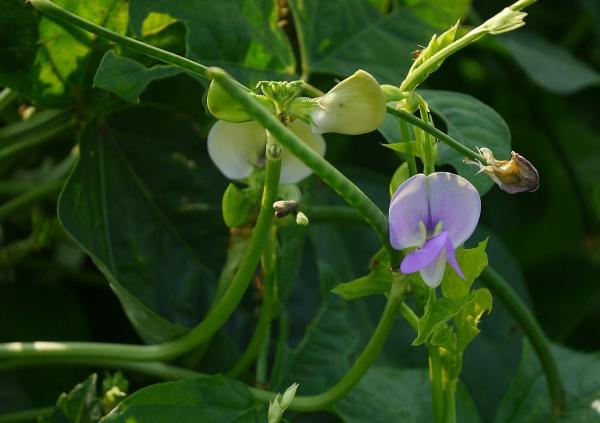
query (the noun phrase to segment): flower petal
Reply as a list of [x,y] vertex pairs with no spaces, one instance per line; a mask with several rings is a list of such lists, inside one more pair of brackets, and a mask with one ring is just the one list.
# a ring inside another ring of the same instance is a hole
[[394,248],[399,250],[411,247],[423,245],[426,239],[426,234],[421,228],[421,222],[426,226],[428,223],[428,204],[426,187],[425,183],[426,179],[425,175],[421,174],[417,174],[408,179],[398,187],[391,201],[389,211],[389,220],[390,240],[391,244]]
[[445,272],[446,264],[446,257],[444,254],[440,254],[434,262],[420,271],[420,274],[425,284],[432,288],[438,287],[441,283]]
[[318,133],[334,132],[343,134],[354,135],[370,132],[376,129],[383,121],[385,117],[385,100],[384,95],[378,83],[373,76],[363,70],[359,70],[339,83],[323,96],[317,99],[319,107],[311,115],[313,132]]
[[[281,157],[282,162],[281,183],[296,183],[310,175],[312,170],[286,149],[283,149]],[[326,148],[325,141],[322,136],[312,132],[309,125],[300,120],[294,120],[289,126],[290,130],[303,140],[307,145],[321,156],[324,156]]]
[[446,259],[447,261],[461,278],[465,279],[464,273],[462,271],[456,259],[455,249],[449,239],[447,239],[446,244]]
[[464,178],[453,173],[441,172],[436,172],[427,176],[426,181],[430,212],[430,224],[429,231],[433,229],[438,222],[442,222],[442,230],[447,231],[450,240],[455,248],[459,246],[471,236],[479,220],[481,208],[481,202],[479,194],[474,186]]
[[211,159],[220,171],[229,179],[237,180],[242,179],[250,175],[254,167],[260,163],[260,158],[264,155],[264,151],[266,143],[266,131],[260,124],[254,121],[239,123],[231,123],[218,120],[208,133],[207,144],[208,152]]
[[401,272],[407,274],[422,270],[435,262],[440,255],[444,255],[444,249],[446,248],[448,240],[448,234],[444,231],[439,235],[430,239],[424,244],[422,248],[416,250],[406,255],[401,264],[400,268]]

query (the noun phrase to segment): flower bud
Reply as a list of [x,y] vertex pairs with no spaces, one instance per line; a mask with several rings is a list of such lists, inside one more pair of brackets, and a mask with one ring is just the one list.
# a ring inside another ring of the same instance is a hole
[[319,134],[330,132],[352,135],[362,134],[375,130],[384,120],[386,107],[384,95],[377,81],[369,73],[359,70],[351,76],[342,81],[334,87],[325,95],[316,99],[316,107],[310,115],[312,131]]
[[513,10],[507,7],[484,23],[483,28],[490,34],[496,35],[515,30],[525,25],[524,19],[527,15],[527,13]]
[[281,408],[285,410],[287,409],[293,400],[295,396],[297,389],[299,385],[298,383],[294,383],[289,387],[287,388],[282,397],[280,403]]
[[496,160],[493,156],[492,151],[487,148],[482,148],[478,150],[487,160],[488,164],[487,166],[477,163],[480,167],[481,171],[489,175],[492,180],[504,191],[512,194],[525,191],[532,192],[537,190],[539,186],[539,175],[536,169],[527,159],[515,152],[511,152],[511,160]]
[[[228,122],[237,123],[246,122],[252,120],[240,103],[231,97],[218,83],[213,80],[209,87],[207,95],[207,106],[210,113],[218,119]],[[260,101],[263,105],[273,112],[274,110],[274,106],[272,101],[264,96],[257,95],[253,93],[250,93],[254,99]]]
[[309,220],[307,216],[302,212],[298,212],[296,216],[296,224],[300,226],[308,226],[309,222]]
[[288,215],[294,211],[297,210],[299,203],[298,201],[290,200],[281,200],[277,201],[273,204],[273,208],[275,212],[275,217],[280,218],[284,217]]

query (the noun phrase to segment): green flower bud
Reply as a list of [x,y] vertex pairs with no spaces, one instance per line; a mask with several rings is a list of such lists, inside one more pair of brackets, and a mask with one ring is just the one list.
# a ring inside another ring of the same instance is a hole
[[524,19],[527,15],[527,13],[513,10],[507,7],[498,14],[494,16],[484,23],[483,28],[486,31],[490,34],[497,35],[515,30],[525,25]]
[[284,393],[280,402],[280,405],[283,410],[286,410],[294,399],[297,389],[299,385],[298,383],[294,383],[289,387],[288,387]]
[[[229,122],[236,123],[246,122],[252,120],[240,103],[231,97],[218,83],[213,80],[209,87],[207,95],[207,104],[209,112],[218,119]],[[275,111],[275,107],[272,101],[266,97],[250,93],[256,100],[260,101],[263,105],[273,112]]]
[[302,212],[298,212],[296,216],[296,224],[300,226],[308,226],[309,222],[309,220],[307,216]]

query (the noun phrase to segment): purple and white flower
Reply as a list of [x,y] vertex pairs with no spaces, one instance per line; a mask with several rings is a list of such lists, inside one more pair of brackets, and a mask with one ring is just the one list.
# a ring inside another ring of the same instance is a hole
[[389,216],[390,243],[395,249],[402,250],[410,248],[416,248],[405,256],[400,267],[402,273],[409,274],[419,271],[425,283],[432,288],[439,286],[442,280],[447,262],[451,265],[460,277],[465,278],[456,260],[455,249],[465,242],[472,234],[478,222],[481,209],[480,197],[475,187],[464,178],[455,174],[444,172],[437,172],[426,176],[422,174],[414,175],[398,187],[390,203]]

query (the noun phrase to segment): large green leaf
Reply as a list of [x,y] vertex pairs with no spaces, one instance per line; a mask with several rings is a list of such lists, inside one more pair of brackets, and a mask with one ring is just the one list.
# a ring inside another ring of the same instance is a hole
[[209,304],[217,274],[222,264],[226,232],[220,216],[220,197],[226,183],[208,159],[192,122],[153,107],[137,107],[117,112],[106,119],[90,123],[84,129],[80,141],[81,157],[60,198],[58,212],[62,225],[92,258],[108,279],[122,303],[129,318],[147,341],[163,340],[178,335],[201,320]]
[[[0,85],[6,85],[42,104],[49,107],[65,106],[73,102],[83,89],[85,70],[95,38],[89,34],[72,27],[64,27],[43,16],[38,20],[32,8],[19,0],[1,0],[0,29],[0,38],[2,42],[0,49]],[[82,2],[78,0],[56,0],[56,4],[86,19],[120,33],[125,33],[127,28],[127,9],[126,2],[122,0],[100,0],[92,2]]]
[[431,28],[405,8],[396,8],[387,16],[380,12],[366,0],[330,0],[326,1],[312,0],[290,0],[289,4],[293,13],[302,53],[304,73],[328,73],[343,76],[349,75],[361,68],[373,74],[380,83],[400,84],[412,63],[411,54],[420,43],[426,45],[433,32]]
[[[439,117],[447,126],[447,134],[474,151],[478,147],[487,147],[492,151],[497,159],[503,160],[508,159],[511,149],[511,137],[509,128],[501,116],[491,108],[480,101],[468,95],[446,91],[423,90],[419,93],[425,98],[433,113]],[[438,142],[438,163],[452,165],[458,173],[472,182],[482,195],[492,187],[493,182],[487,175],[482,173],[478,174],[477,166],[464,163],[464,156],[443,143]]]
[[220,66],[231,72],[233,76],[246,83],[277,77],[289,77],[295,73],[295,60],[289,41],[283,32],[277,25],[279,12],[276,3],[270,0],[224,0],[220,1],[206,0],[171,0],[158,2],[151,0],[131,0],[130,5],[130,25],[134,32],[141,34],[144,21],[152,12],[167,14],[183,22],[187,28],[186,49],[187,57],[208,66]]
[[135,393],[120,403],[118,407],[100,421],[104,423],[130,423],[134,422],[171,423],[191,423],[208,422],[231,423],[263,423],[267,421],[265,405],[255,403],[248,389],[244,384],[227,379],[222,376],[208,376],[176,382],[171,382],[152,385]]
[[552,347],[552,352],[559,367],[559,371],[565,388],[566,399],[564,415],[559,418],[552,418],[550,414],[551,407],[545,375],[534,351],[528,343],[524,342],[522,361],[510,387],[502,402],[496,418],[496,422],[526,422],[530,423],[555,421],[566,422],[597,422],[600,418],[600,353],[585,354],[557,346]]
[[572,93],[587,87],[600,84],[600,73],[575,57],[568,51],[547,41],[535,33],[520,31],[516,33],[507,34],[501,38],[501,42],[515,60],[535,83],[550,91],[561,93]]
[[[431,387],[427,369],[403,369],[375,366],[370,369],[365,377],[351,393],[335,405],[335,412],[347,423],[355,423],[426,422],[433,421],[433,408],[431,400]],[[463,386],[459,385],[456,396],[457,422],[480,422],[477,410],[467,391]]]

